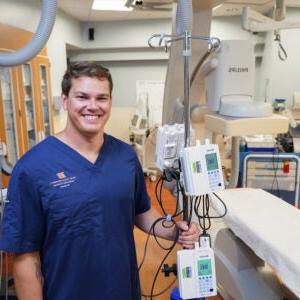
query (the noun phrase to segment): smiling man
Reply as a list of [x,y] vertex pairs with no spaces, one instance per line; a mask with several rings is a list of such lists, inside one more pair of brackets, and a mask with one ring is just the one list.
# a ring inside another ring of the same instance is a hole
[[[20,159],[15,167],[9,184],[8,197],[9,202],[5,208],[1,231],[0,248],[5,251],[14,253],[14,278],[19,300],[137,300],[141,299],[133,232],[134,224],[148,233],[154,221],[160,216],[151,208],[145,185],[142,169],[134,152],[129,145],[104,133],[104,127],[111,114],[113,80],[108,70],[93,62],[72,63],[65,74],[62,83],[62,104],[68,115],[66,127],[62,132],[48,138],[33,148]],[[192,248],[199,234],[195,223],[189,227],[183,222],[178,222],[177,226],[180,232],[179,241],[185,248]],[[156,230],[156,234],[167,239],[174,239],[176,230],[162,226]]]

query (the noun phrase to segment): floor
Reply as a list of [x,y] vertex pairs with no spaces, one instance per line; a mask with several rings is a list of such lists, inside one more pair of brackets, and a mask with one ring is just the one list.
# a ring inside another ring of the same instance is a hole
[[[146,258],[140,271],[141,287],[144,295],[150,295],[155,275],[158,272],[158,276],[153,290],[153,294],[157,294],[166,289],[166,290],[162,295],[152,298],[156,300],[170,300],[170,295],[173,288],[178,286],[176,276],[171,273],[169,277],[165,277],[161,271],[160,264],[163,258],[167,253],[159,247],[153,237],[151,237],[148,245]],[[139,229],[135,229],[135,235],[138,261],[140,262],[143,256],[145,243],[147,238],[147,235]],[[171,213],[174,210],[175,202],[173,197],[168,190],[163,190],[162,197],[164,201],[166,210]],[[155,196],[155,187],[156,183],[146,179],[147,189],[153,205],[157,210],[161,212]],[[169,255],[165,262],[171,266],[176,263],[176,251],[182,248],[178,244]],[[170,242],[166,241],[159,239],[166,247],[170,245]],[[208,298],[214,300],[222,300],[220,296]],[[150,300],[150,297],[143,297],[143,300]]]

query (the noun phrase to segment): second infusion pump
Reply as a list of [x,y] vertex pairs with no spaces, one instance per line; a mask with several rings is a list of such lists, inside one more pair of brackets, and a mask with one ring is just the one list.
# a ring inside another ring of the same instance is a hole
[[224,184],[221,164],[218,146],[215,144],[210,144],[207,139],[205,144],[192,147],[187,147],[183,149],[181,159],[181,164],[183,171],[183,175],[185,190],[187,195],[195,196],[199,196],[225,189],[224,188]]

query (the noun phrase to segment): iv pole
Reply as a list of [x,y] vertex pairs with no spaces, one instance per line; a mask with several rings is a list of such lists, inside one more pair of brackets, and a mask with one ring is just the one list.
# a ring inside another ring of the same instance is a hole
[[[190,46],[191,41],[190,40],[190,35],[188,31],[184,31],[184,48],[183,52],[184,58],[184,122],[185,126],[184,145],[186,147],[190,146],[190,100],[190,88],[189,65],[189,56],[191,55]],[[189,209],[188,204],[191,200],[184,192],[183,197],[183,219],[184,221],[188,221],[189,217]]]
[[[191,55],[191,35],[193,19],[193,13],[192,0],[177,0],[176,23],[176,35],[156,34],[153,35],[149,38],[148,43],[151,48],[154,48],[152,41],[153,38],[159,38],[159,42],[158,44],[160,47],[164,40],[166,53],[168,51],[168,47],[172,42],[183,41],[183,52],[182,52],[184,59],[184,126],[184,147],[190,146],[190,104],[189,100],[190,88],[189,63],[189,58]],[[184,192],[183,197],[183,220],[188,221],[189,213],[188,205],[189,201],[189,197]]]
[[[189,58],[191,55],[191,40],[194,39],[207,40],[209,45],[209,50],[205,58],[207,58],[209,54],[218,48],[220,44],[220,40],[218,38],[202,36],[192,36],[193,14],[193,0],[177,0],[176,23],[176,35],[170,35],[162,33],[160,34],[153,34],[148,41],[148,45],[152,48],[156,48],[152,42],[154,38],[159,38],[158,45],[160,47],[164,41],[165,52],[167,52],[170,44],[174,42],[183,41],[183,49],[182,54],[184,58],[184,124],[185,128],[184,135],[184,147],[190,147],[190,85],[189,62]],[[190,197],[184,193],[183,196],[183,220],[189,221],[189,207]],[[202,59],[202,63],[197,68],[199,69],[206,59]]]

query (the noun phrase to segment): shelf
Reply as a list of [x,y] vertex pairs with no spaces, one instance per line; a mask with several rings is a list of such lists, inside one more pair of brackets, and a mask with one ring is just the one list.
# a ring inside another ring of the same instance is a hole
[[223,116],[216,114],[206,114],[205,117],[205,125],[207,129],[215,133],[221,134],[229,136],[240,136],[262,134],[271,134],[286,133],[288,130],[289,122],[287,118],[279,115],[273,115],[269,117],[251,118],[236,118]]

